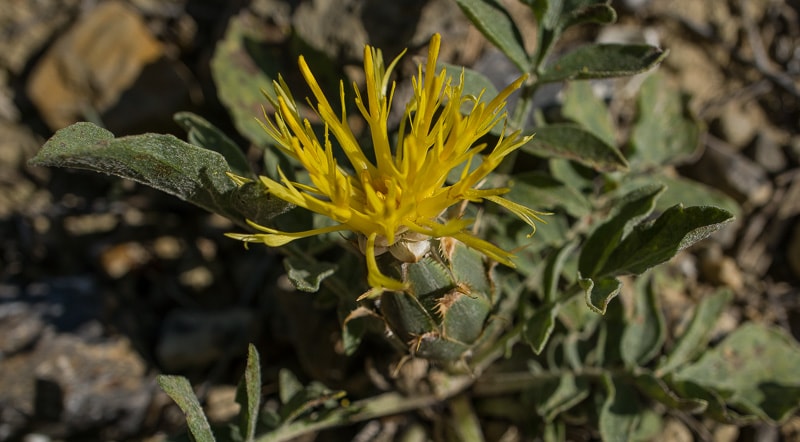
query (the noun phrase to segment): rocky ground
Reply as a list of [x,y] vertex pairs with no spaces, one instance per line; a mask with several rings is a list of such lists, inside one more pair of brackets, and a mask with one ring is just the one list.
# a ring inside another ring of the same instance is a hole
[[[243,254],[241,244],[222,236],[233,227],[227,221],[151,189],[114,178],[69,170],[30,168],[25,163],[54,131],[78,120],[98,121],[117,135],[151,132],[181,133],[170,116],[187,109],[214,121],[244,146],[215,94],[208,63],[230,17],[247,8],[278,49],[293,45],[291,29],[314,49],[346,62],[357,60],[366,41],[395,54],[406,46],[422,45],[433,31],[444,33],[444,57],[460,65],[492,64],[487,45],[451,2],[444,0],[389,2],[374,0],[254,1],[190,0],[3,0],[0,4],[0,336],[0,440],[90,440],[161,439],[181,425],[183,417],[153,382],[158,373],[184,373],[199,387],[212,419],[223,421],[231,415],[235,383],[247,342],[259,342],[268,373],[282,364],[303,364],[302,355],[294,355],[293,341],[328,336],[308,319],[276,314],[308,300],[301,296],[281,297],[280,260],[264,247]],[[678,172],[721,189],[743,207],[738,223],[681,260],[703,284],[730,287],[737,294],[736,310],[729,313],[730,327],[745,319],[779,324],[800,340],[800,17],[798,0],[716,0],[630,0],[613,2],[621,14],[619,23],[600,35],[592,29],[572,38],[619,38],[634,32],[672,51],[661,69],[692,96],[692,107],[707,126],[703,152]],[[723,440],[796,440],[800,435],[800,418],[780,428],[731,429]],[[324,341],[316,346],[331,359],[330,368],[345,365]],[[671,440],[691,440],[689,429],[675,425]],[[310,374],[336,383],[336,370]],[[680,293],[677,302],[690,302],[694,293]],[[530,26],[530,20],[519,13],[520,26]],[[275,286],[274,293],[264,294],[264,286]]]

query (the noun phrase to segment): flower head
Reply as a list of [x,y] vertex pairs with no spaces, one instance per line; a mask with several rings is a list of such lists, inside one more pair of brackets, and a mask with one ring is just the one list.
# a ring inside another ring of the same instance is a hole
[[[269,193],[295,205],[329,217],[338,224],[330,227],[300,232],[284,232],[250,222],[261,233],[228,235],[247,242],[262,242],[270,246],[279,246],[296,239],[336,231],[353,231],[359,236],[368,265],[368,282],[374,289],[402,290],[404,284],[380,273],[375,256],[397,245],[419,243],[421,239],[451,237],[503,264],[514,267],[510,253],[474,235],[468,229],[474,220],[444,217],[446,209],[461,203],[487,200],[502,206],[532,226],[540,213],[501,197],[509,188],[480,189],[481,184],[506,156],[530,140],[517,132],[501,137],[491,149],[478,141],[505,118],[504,106],[507,98],[526,79],[522,76],[488,102],[464,93],[463,72],[457,84],[444,68],[437,73],[436,65],[441,37],[436,33],[430,42],[426,66],[419,65],[417,74],[412,80],[413,96],[407,104],[396,140],[390,137],[387,123],[395,86],[389,77],[400,56],[386,68],[380,50],[367,46],[364,53],[365,93],[355,86],[355,105],[367,123],[374,157],[370,160],[347,122],[344,83],[340,82],[341,115],[335,112],[301,55],[299,67],[316,101],[315,110],[324,124],[324,136],[319,140],[308,120],[301,117],[295,102],[282,79],[273,83],[276,98],[270,100],[276,111],[273,118],[266,117],[264,128],[277,142],[277,147],[298,161],[308,172],[310,183],[292,182],[279,169],[280,182],[264,176],[259,178]],[[347,157],[348,164],[339,164],[333,156],[332,134]],[[459,180],[451,185],[446,182],[450,171],[463,166]],[[469,167],[477,155],[483,160],[476,167]],[[461,111],[466,103],[471,109],[465,116]],[[248,179],[233,177],[240,183]]]

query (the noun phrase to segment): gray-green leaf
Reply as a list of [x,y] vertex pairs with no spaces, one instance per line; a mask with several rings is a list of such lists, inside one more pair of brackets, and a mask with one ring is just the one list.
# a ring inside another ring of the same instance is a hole
[[655,291],[649,278],[642,277],[637,281],[635,295],[635,310],[634,315],[625,327],[620,344],[620,353],[623,360],[628,366],[643,366],[659,353],[664,342],[665,336],[665,328],[664,321]]
[[555,82],[559,81],[617,77],[633,75],[646,71],[658,64],[666,57],[667,52],[655,47],[647,45],[621,44],[590,44],[573,50],[545,67],[538,80],[542,83]]
[[240,415],[239,430],[245,442],[252,442],[255,438],[256,425],[258,421],[261,396],[261,377],[259,353],[253,344],[250,344],[248,348],[248,355],[245,373],[240,382],[237,388],[236,401],[241,407]]
[[226,135],[218,128],[202,117],[190,112],[179,112],[172,117],[183,129],[187,131],[187,141],[191,144],[218,152],[224,156],[229,166],[234,173],[244,177],[253,178],[254,175],[244,154],[240,148]]
[[538,128],[531,133],[535,135],[533,139],[522,147],[525,152],[535,155],[550,158],[564,158],[576,161],[600,171],[611,171],[628,169],[628,162],[617,148],[607,143],[592,133],[579,126],[571,124],[554,124]]
[[264,193],[243,194],[233,181],[226,175],[230,168],[224,157],[219,153],[186,143],[171,135],[147,134],[115,138],[112,133],[91,123],[77,123],[58,131],[29,163],[33,165],[77,168],[109,174],[139,182],[180,198],[212,212],[225,216],[240,224],[244,218],[252,218],[247,210],[258,207],[262,216],[257,220],[264,220],[286,211],[288,204],[273,198],[270,204],[263,206],[268,199]]
[[797,369],[800,365],[800,349],[797,342],[781,330],[758,324],[749,323],[742,326],[736,330],[717,346],[703,355],[700,360],[676,372],[674,376],[676,380],[689,380],[706,387],[723,393],[727,403],[740,410],[774,422],[780,422],[789,417],[800,404],[800,379],[797,375]]
[[304,292],[315,293],[320,289],[321,282],[326,278],[334,274],[337,268],[335,264],[324,262],[314,261],[310,261],[292,257],[288,257],[284,259],[284,266],[287,272],[287,276],[296,289]]
[[654,207],[656,198],[664,190],[664,186],[655,186],[651,185],[637,189],[625,195],[617,204],[610,218],[595,229],[588,237],[582,248],[579,260],[579,270],[582,275],[590,277],[597,276],[613,252],[637,224],[650,214]]
[[501,4],[494,0],[456,0],[456,2],[472,23],[520,69],[522,73],[530,71],[530,62],[524,47],[521,35],[508,12]]
[[660,377],[671,372],[689,362],[705,349],[710,337],[711,332],[724,308],[730,301],[733,293],[728,289],[721,289],[711,295],[705,296],[696,307],[691,320],[686,330],[678,339],[675,345],[664,360],[659,364],[656,372]]
[[584,291],[587,306],[597,313],[601,314],[605,314],[607,308],[610,301],[619,294],[623,283],[615,278],[602,278],[596,281],[590,278],[579,278],[578,283]]
[[186,417],[188,429],[196,442],[214,442],[215,439],[208,422],[196,396],[189,382],[186,378],[181,376],[159,375],[157,378],[157,382],[161,389],[175,401]]
[[655,222],[640,224],[630,233],[610,255],[601,271],[596,273],[602,275],[639,274],[650,268],[667,261],[679,251],[705,238],[731,221],[733,216],[728,212],[714,207],[683,207],[678,205],[666,210]]
[[661,167],[665,164],[674,164],[690,158],[700,145],[701,125],[691,112],[688,105],[688,98],[677,89],[669,86],[661,73],[655,73],[647,78],[642,85],[638,99],[638,116],[632,132],[631,143],[633,150],[631,161],[642,167]]

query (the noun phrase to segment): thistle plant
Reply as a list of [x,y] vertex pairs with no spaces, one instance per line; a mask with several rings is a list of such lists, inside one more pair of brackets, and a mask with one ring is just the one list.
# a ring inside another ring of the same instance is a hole
[[[677,177],[672,167],[693,157],[702,130],[680,93],[652,72],[668,52],[644,44],[589,44],[553,52],[565,29],[586,23],[611,24],[617,15],[605,0],[523,0],[537,21],[537,48],[529,54],[509,13],[495,0],[455,0],[464,13],[519,71],[516,80],[498,90],[482,73],[439,62],[440,35],[431,37],[426,59],[417,66],[407,103],[396,103],[394,71],[404,54],[385,64],[380,49],[366,46],[363,59],[365,85],[348,90],[340,80],[337,101],[315,71],[312,59],[299,56],[299,71],[311,92],[308,115],[283,78],[257,73],[256,59],[269,59],[268,51],[257,53],[262,38],[246,11],[233,19],[211,62],[220,97],[241,134],[264,151],[265,169],[257,175],[232,140],[197,114],[181,113],[175,119],[187,132],[187,143],[169,135],[147,134],[120,138],[90,123],[79,123],[55,133],[32,163],[81,168],[120,175],[170,193],[230,219],[242,230],[227,235],[248,244],[262,243],[286,253],[285,270],[294,287],[328,301],[322,313],[340,326],[337,347],[357,365],[360,358],[392,362],[383,371],[397,376],[373,388],[349,391],[330,389],[315,378],[304,386],[293,372],[281,369],[272,406],[263,407],[259,351],[251,345],[237,399],[241,406],[239,425],[212,431],[186,378],[162,375],[158,382],[186,413],[189,431],[195,440],[213,441],[215,432],[237,440],[284,441],[302,434],[405,414],[403,436],[438,434],[446,440],[500,439],[494,428],[515,428],[524,440],[562,440],[598,437],[608,440],[654,439],[671,413],[730,423],[785,420],[796,410],[800,389],[793,369],[800,363],[800,351],[794,340],[775,328],[748,324],[708,349],[713,323],[731,300],[730,292],[722,289],[700,300],[679,336],[669,336],[659,299],[661,289],[677,282],[661,264],[729,223],[739,209],[735,202],[703,184]],[[610,112],[586,80],[628,76],[650,71],[637,97],[636,117],[627,140],[620,142]],[[548,82],[565,84],[557,118],[532,108],[537,89]],[[404,383],[411,360],[422,361],[426,371]],[[772,385],[783,386],[787,400],[769,401]],[[349,124],[355,111],[366,121],[364,134]],[[423,420],[412,418],[418,410],[446,410]],[[388,117],[395,106],[402,116],[395,128]],[[313,348],[295,348],[315,364]],[[365,339],[379,339],[382,345],[363,347]],[[507,109],[510,94],[517,92],[516,105]],[[268,101],[262,116],[251,113]],[[627,296],[625,308],[613,298]]]
[[[535,228],[534,221],[541,221],[536,211],[503,198],[508,188],[480,189],[489,174],[510,154],[530,140],[530,136],[523,137],[518,130],[506,136],[501,135],[488,153],[480,155],[488,146],[478,141],[504,120],[505,101],[526,79],[522,76],[486,103],[464,92],[463,73],[457,83],[447,70],[436,68],[441,36],[437,34],[431,39],[426,67],[420,65],[413,81],[414,97],[407,103],[394,147],[390,137],[388,121],[395,85],[391,80],[392,69],[400,57],[385,68],[381,50],[367,46],[364,51],[365,97],[355,86],[355,104],[369,126],[372,162],[347,122],[344,85],[340,83],[341,114],[337,115],[302,56],[299,60],[299,67],[317,102],[315,110],[324,123],[324,139],[320,142],[309,121],[299,115],[297,106],[282,77],[273,83],[275,98],[270,100],[277,112],[273,120],[268,117],[264,128],[284,154],[298,161],[307,172],[311,183],[294,183],[279,169],[280,182],[263,175],[258,178],[268,193],[294,205],[328,217],[338,224],[302,232],[283,232],[248,220],[249,225],[265,233],[228,235],[246,242],[262,242],[270,246],[280,246],[299,238],[346,230],[356,233],[366,258],[371,296],[386,290],[408,290],[410,284],[385,276],[377,266],[376,256],[388,251],[402,262],[417,262],[429,253],[431,238],[450,238],[465,244],[497,262],[513,267],[511,254],[480,238],[468,230],[473,221],[448,214],[447,210],[461,203],[488,201],[498,204]],[[329,133],[334,136],[350,164],[341,167],[335,159]],[[446,183],[451,172],[461,168],[460,175],[453,184]],[[241,185],[251,182],[247,177],[232,176]],[[462,115],[464,105],[471,107]]]

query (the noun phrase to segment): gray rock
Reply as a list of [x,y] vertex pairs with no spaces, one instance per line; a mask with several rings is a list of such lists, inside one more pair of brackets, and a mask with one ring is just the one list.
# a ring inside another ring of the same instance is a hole
[[32,419],[37,422],[37,431],[56,438],[66,438],[78,433],[90,431],[106,440],[130,438],[140,430],[155,389],[154,380],[147,376],[145,363],[124,337],[90,344],[74,334],[57,334],[50,329],[43,333],[33,350],[16,354],[3,360],[0,367],[0,436],[17,437]]

